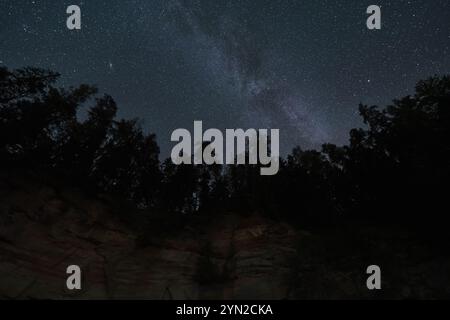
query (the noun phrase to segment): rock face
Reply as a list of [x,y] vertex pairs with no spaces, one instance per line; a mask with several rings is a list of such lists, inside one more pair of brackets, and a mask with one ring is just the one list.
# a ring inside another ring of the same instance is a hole
[[[168,228],[156,221],[142,228],[128,227],[134,224],[123,222],[125,217],[133,216],[132,221],[140,221],[137,215],[148,214],[125,205],[114,199],[93,197],[83,192],[70,189],[66,183],[43,182],[42,179],[19,178],[17,174],[0,174],[0,299],[285,299],[429,299],[450,297],[450,260],[447,249],[428,245],[409,230],[365,226],[305,231],[255,215],[246,217],[211,213],[212,219],[206,222],[201,220],[183,227]],[[375,263],[382,267],[382,290],[377,293],[366,288],[366,267]],[[71,265],[78,265],[82,271],[82,291],[69,291],[66,286],[67,268]]]
[[[288,297],[290,291],[291,263],[296,253],[295,248],[297,235],[291,227],[256,216],[243,218],[235,215],[220,215],[211,223],[200,228],[186,228],[172,236],[153,240],[150,245],[142,246],[133,232],[122,223],[113,212],[118,211],[108,202],[91,198],[80,192],[57,188],[28,179],[11,179],[1,176],[0,184],[0,298],[13,299],[181,299],[280,299]],[[70,265],[79,265],[82,271],[82,290],[73,292],[66,289],[66,268]]]

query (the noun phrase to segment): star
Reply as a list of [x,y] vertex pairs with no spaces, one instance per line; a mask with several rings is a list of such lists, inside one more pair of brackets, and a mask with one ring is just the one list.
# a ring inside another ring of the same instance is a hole
[[383,106],[395,98],[402,98],[407,87],[409,94],[417,81],[450,70],[449,51],[450,36],[444,27],[448,18],[449,0],[421,1],[401,1],[379,0],[384,26],[381,32],[366,34],[366,7],[357,0],[339,1],[319,0],[308,3],[301,1],[242,1],[226,2],[163,0],[133,0],[131,5],[119,0],[99,1],[77,1],[82,8],[82,32],[67,31],[65,6],[53,6],[44,1],[32,0],[26,1],[0,0],[0,7],[5,7],[0,36],[2,40],[0,65],[10,67],[31,66],[51,69],[62,74],[62,80],[71,85],[85,83],[99,85],[102,93],[111,94],[119,103],[119,108],[125,117],[142,119],[146,131],[157,134],[163,158],[171,151],[170,132],[177,128],[190,126],[194,120],[202,120],[208,127],[229,128],[281,128],[284,135],[279,139],[284,153],[299,145],[304,148],[319,148],[322,143],[347,144],[349,129],[361,126],[362,121],[357,112],[359,102]]

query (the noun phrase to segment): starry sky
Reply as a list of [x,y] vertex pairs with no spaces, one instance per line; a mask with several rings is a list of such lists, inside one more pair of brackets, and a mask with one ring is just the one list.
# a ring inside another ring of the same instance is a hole
[[[204,0],[77,0],[64,1],[44,0],[0,0],[0,64],[11,68],[34,66],[53,69],[63,75],[58,85],[69,86],[84,83],[96,85],[101,93],[111,94],[118,103],[120,117],[142,119],[140,123],[146,132],[156,132],[163,156],[168,156],[173,145],[170,141],[171,132],[178,128],[192,129],[194,120],[202,120],[205,128],[279,128],[282,152],[289,152],[296,144],[306,148],[316,148],[326,142],[347,144],[349,129],[363,126],[358,111],[358,103],[385,105],[395,98],[411,94],[417,81],[435,74],[450,74],[450,0],[444,0],[344,0],[242,0],[238,1]],[[71,31],[66,28],[66,7],[73,4],[81,6],[82,30]],[[373,3],[382,7],[382,30],[368,31],[366,8]]]

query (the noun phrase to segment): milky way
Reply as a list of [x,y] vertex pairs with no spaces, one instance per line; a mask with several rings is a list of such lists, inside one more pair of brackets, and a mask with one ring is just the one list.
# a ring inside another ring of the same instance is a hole
[[[296,145],[306,148],[318,148],[323,142],[347,143],[349,128],[363,126],[357,111],[359,102],[385,105],[392,99],[412,93],[417,80],[436,74],[448,74],[450,70],[450,2],[446,0],[410,1],[340,1],[260,0],[256,1],[160,0],[57,1],[21,1],[3,0],[0,4],[0,64],[11,68],[29,65],[54,69],[63,75],[60,84],[65,86],[86,83],[97,85],[101,91],[112,95],[118,103],[121,116],[128,118],[140,117],[145,130],[157,133],[163,156],[167,156],[171,146],[170,135],[175,128],[191,128],[194,120],[202,120],[206,127],[229,128],[280,128],[282,149],[286,152]],[[72,4],[80,5],[82,12],[82,30],[70,32],[66,27],[66,7]],[[376,3],[382,7],[382,30],[371,31],[366,28],[366,7]]]

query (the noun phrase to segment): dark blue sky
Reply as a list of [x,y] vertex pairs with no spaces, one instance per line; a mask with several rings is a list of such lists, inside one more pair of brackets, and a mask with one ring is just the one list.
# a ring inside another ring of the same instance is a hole
[[[385,105],[395,98],[412,93],[417,80],[436,74],[450,74],[450,0],[403,1],[265,0],[252,1],[112,0],[105,1],[83,0],[60,1],[2,0],[0,4],[0,64],[12,68],[30,65],[54,69],[62,74],[61,85],[96,84],[102,92],[111,94],[119,104],[119,116],[130,118],[139,117],[145,130],[157,133],[163,156],[167,156],[171,147],[170,135],[173,130],[183,127],[191,128],[194,120],[203,120],[204,127],[233,128],[280,128],[282,148],[287,151],[297,144],[306,148],[319,146],[322,142],[347,143],[349,128],[362,126],[357,110],[359,102]],[[366,9],[371,3],[382,7],[382,30],[369,32],[366,27]],[[66,7],[73,3],[82,8],[82,31],[69,31],[66,27]]]

